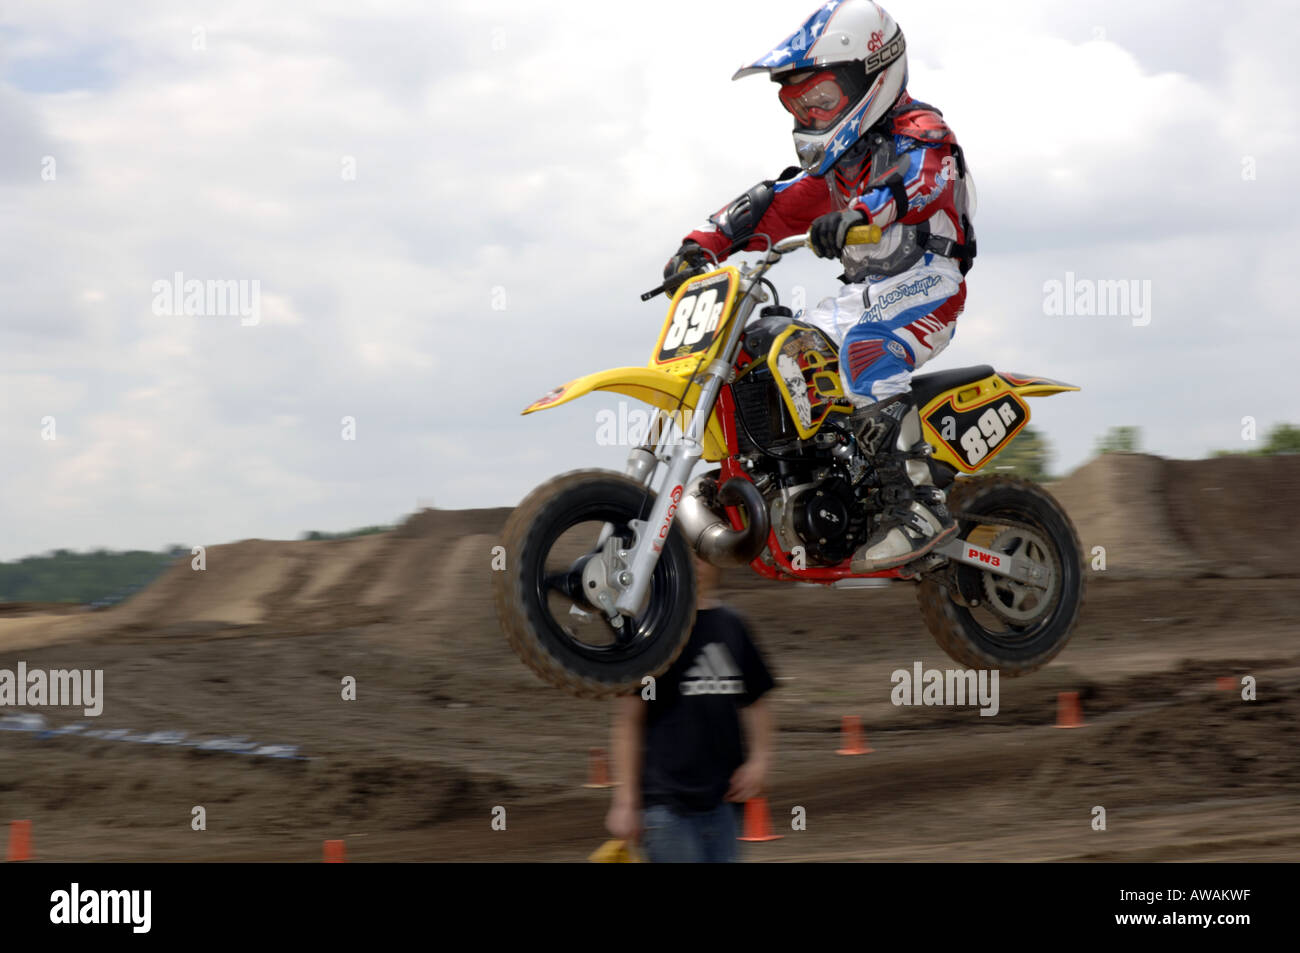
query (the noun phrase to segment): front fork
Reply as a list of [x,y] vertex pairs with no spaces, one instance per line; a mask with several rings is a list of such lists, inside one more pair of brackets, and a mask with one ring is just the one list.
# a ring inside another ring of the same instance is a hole
[[[681,440],[667,457],[667,468],[663,485],[665,491],[657,494],[647,521],[631,520],[635,538],[630,548],[622,551],[610,525],[605,527],[600,537],[600,558],[588,561],[584,574],[584,590],[603,611],[611,625],[622,630],[623,616],[636,614],[647,596],[653,572],[669,535],[686,484],[694,467],[703,455],[702,441],[722,387],[730,375],[745,325],[760,299],[753,292],[766,267],[741,284],[739,302],[725,344],[699,376],[700,395]],[[649,489],[657,458],[647,446],[635,448],[629,456],[627,474]],[[769,268],[779,257],[772,254],[764,263]]]
[[[647,594],[652,574],[668,538],[686,484],[694,467],[703,455],[702,440],[719,393],[730,371],[730,363],[716,359],[706,368],[699,398],[687,429],[668,457],[662,492],[656,496],[648,518],[644,522],[632,521],[636,536],[631,549],[617,553],[622,566],[610,581],[620,591],[612,605],[621,614],[632,614],[638,610]],[[627,473],[648,487],[656,462],[653,454],[643,446],[630,453]]]
[[[615,527],[609,523],[604,524],[597,541],[595,558],[586,560],[582,572],[582,589],[585,600],[604,614],[608,622],[625,637],[632,633],[624,628],[625,616],[635,614],[646,594],[649,583],[674,519],[686,479],[703,453],[694,421],[669,458],[665,485],[674,487],[673,492],[657,495],[648,520],[633,519],[628,522],[635,535],[630,549],[622,549],[622,539],[613,535]],[[650,484],[659,459],[648,446],[639,446],[629,454],[626,474],[650,491]],[[705,394],[701,407],[707,402],[710,413],[716,389],[713,396]],[[647,533],[647,526],[659,527],[657,533]],[[706,414],[698,414],[695,419],[708,419]]]

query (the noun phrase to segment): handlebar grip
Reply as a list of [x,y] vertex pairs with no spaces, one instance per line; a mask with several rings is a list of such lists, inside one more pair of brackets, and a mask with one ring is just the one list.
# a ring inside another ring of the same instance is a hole
[[665,293],[671,296],[687,281],[704,273],[705,269],[689,269],[677,272],[666,278],[661,285],[641,295],[641,301],[649,301],[661,293]]
[[850,245],[875,244],[880,242],[882,233],[880,226],[872,224],[855,226],[849,229],[846,235],[845,244]]

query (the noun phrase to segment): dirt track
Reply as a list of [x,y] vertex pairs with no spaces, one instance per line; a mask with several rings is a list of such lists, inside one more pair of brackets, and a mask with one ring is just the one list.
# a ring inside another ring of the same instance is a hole
[[[493,622],[487,585],[491,549],[505,510],[421,513],[391,535],[311,543],[248,542],[210,549],[205,574],[181,564],[125,607],[96,614],[0,616],[0,668],[103,668],[108,701],[93,728],[184,731],[198,740],[222,736],[296,745],[309,760],[287,760],[104,739],[0,731],[0,819],[31,818],[35,849],[41,859],[315,860],[324,838],[344,837],[353,860],[581,859],[601,842],[608,792],[584,790],[586,750],[606,743],[606,707],[565,697],[541,684],[510,654]],[[1300,581],[1286,559],[1300,506],[1300,459],[1175,463],[1137,456],[1104,460],[1056,488],[1080,526],[1085,546],[1106,545],[1109,570],[1093,576],[1084,622],[1059,660],[1035,676],[1002,682],[999,716],[982,719],[974,709],[896,708],[888,700],[893,669],[949,666],[923,628],[910,588],[847,593],[771,586],[732,573],[726,599],[749,616],[780,682],[772,697],[781,731],[770,799],[783,840],[747,847],[750,859],[1274,859],[1300,858],[1300,761],[1294,750],[1300,708],[1300,647],[1296,639]],[[843,714],[862,715],[874,754],[836,756]],[[1056,692],[1080,690],[1088,726],[1075,732],[1054,729]],[[1216,689],[1216,677],[1257,678],[1258,701]],[[1209,578],[1205,549],[1232,553],[1235,578]],[[72,711],[44,709],[51,726],[89,720]],[[808,830],[790,832],[787,819],[796,804],[807,810]],[[357,678],[357,701],[340,700],[340,678]],[[206,807],[208,830],[190,831],[194,805]],[[1108,810],[1108,831],[1089,828],[1096,804]],[[490,830],[491,810],[506,807],[508,830]],[[1164,494],[1153,509],[1147,481],[1157,478]],[[1242,514],[1265,519],[1224,534]]]

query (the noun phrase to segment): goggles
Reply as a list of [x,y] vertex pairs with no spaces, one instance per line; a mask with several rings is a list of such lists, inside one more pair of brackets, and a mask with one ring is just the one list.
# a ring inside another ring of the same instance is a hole
[[779,95],[782,105],[794,116],[799,127],[807,129],[822,130],[832,125],[851,104],[850,95],[844,88],[836,72],[829,70],[820,70],[798,81],[783,80]]

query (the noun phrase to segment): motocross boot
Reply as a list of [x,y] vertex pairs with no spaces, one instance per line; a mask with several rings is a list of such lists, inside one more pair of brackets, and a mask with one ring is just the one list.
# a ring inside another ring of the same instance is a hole
[[858,435],[859,445],[874,466],[880,485],[876,498],[884,504],[879,524],[852,558],[851,569],[857,573],[875,572],[897,567],[923,556],[956,533],[958,526],[946,507],[944,494],[934,483],[928,460],[928,448],[922,439],[920,414],[910,393],[856,411],[850,421]]

